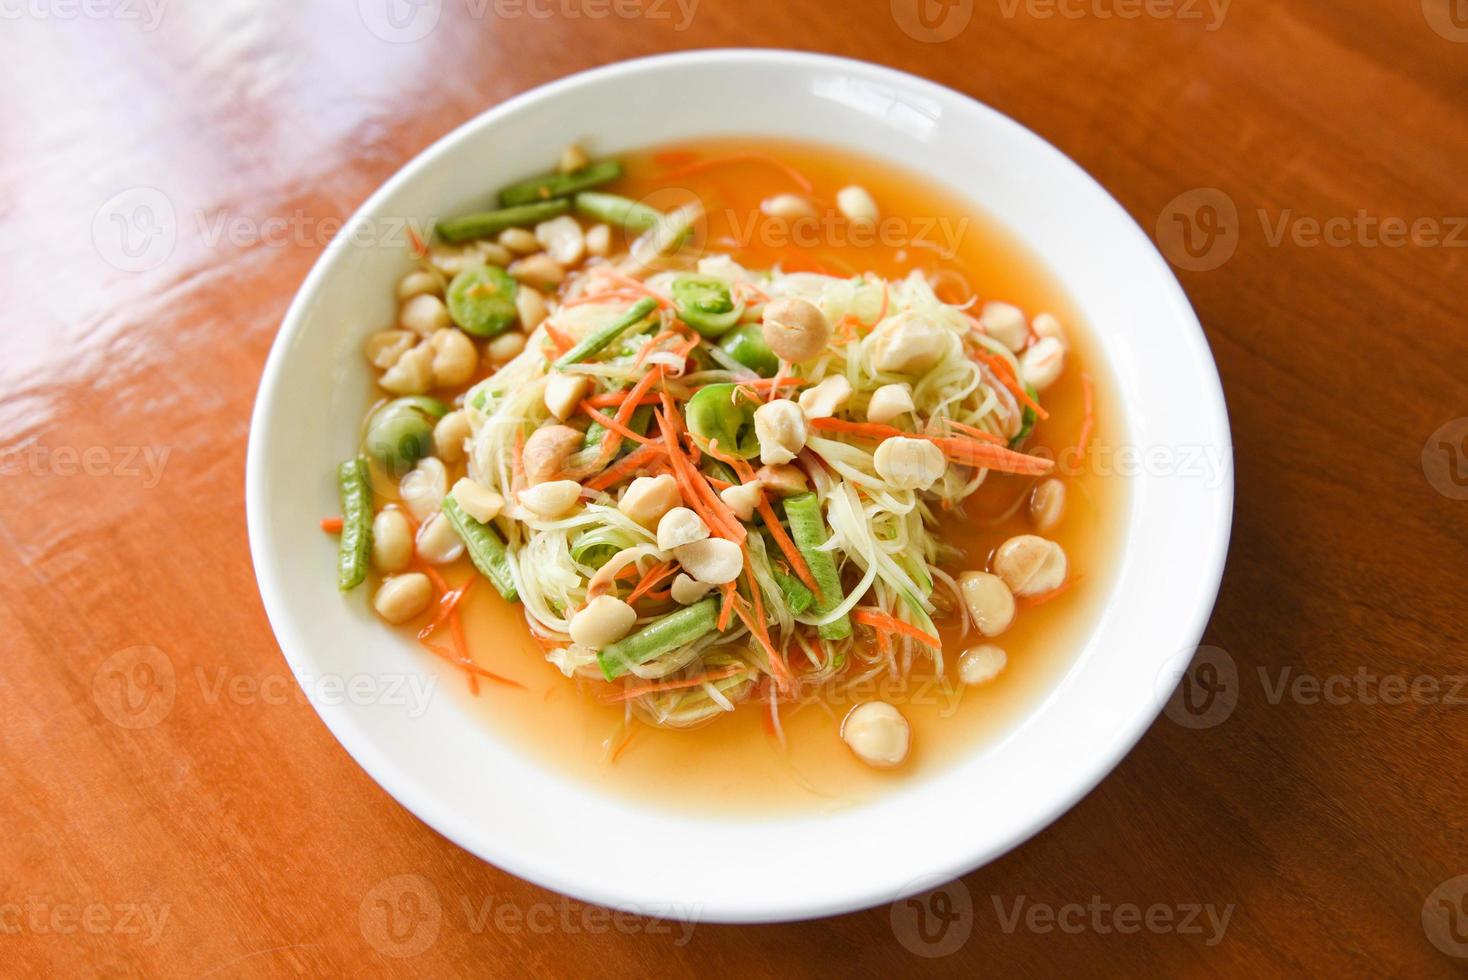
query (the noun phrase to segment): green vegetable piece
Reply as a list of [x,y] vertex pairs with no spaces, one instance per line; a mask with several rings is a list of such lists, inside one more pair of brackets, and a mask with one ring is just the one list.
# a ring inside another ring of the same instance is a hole
[[619,227],[636,234],[653,230],[664,218],[663,212],[623,196],[599,192],[585,192],[574,195],[574,208],[585,217]]
[[[628,428],[640,435],[645,435],[649,429],[653,418],[653,406],[645,405],[637,408],[633,413],[628,423]],[[608,430],[599,422],[593,421],[587,428],[582,449],[599,448]],[[618,436],[618,453],[627,448],[627,439]]]
[[568,213],[571,207],[570,201],[561,198],[542,202],[526,204],[494,211],[477,213],[438,222],[436,228],[438,236],[447,242],[456,243],[492,236],[512,227],[526,227]]
[[453,496],[449,494],[444,498],[441,508],[443,513],[463,541],[470,558],[477,570],[488,579],[507,601],[514,602],[518,600],[518,595],[508,561],[506,544],[492,525],[479,522],[464,512]]
[[[1021,429],[1017,433],[1008,443],[1009,448],[1014,449],[1021,445],[1033,431],[1038,416],[1034,409],[1027,405],[1023,408]],[[1039,399],[1039,392],[1029,384],[1024,385],[1027,394],[1038,403]]]
[[367,454],[380,463],[394,476],[401,476],[411,469],[417,460],[428,454],[433,446],[433,430],[436,424],[450,409],[445,403],[427,396],[407,396],[388,402],[373,413],[367,424],[363,447]]
[[806,612],[815,602],[814,593],[801,582],[798,577],[784,572],[777,566],[771,563],[770,569],[778,585],[783,600],[792,613],[798,616]]
[[614,159],[595,162],[571,173],[558,173],[536,177],[506,187],[499,194],[499,202],[502,208],[561,198],[611,182],[621,177],[623,169],[620,163]]
[[764,339],[761,324],[750,324],[738,328],[724,335],[718,346],[736,361],[754,371],[762,377],[774,377],[778,370],[778,359]]
[[477,337],[492,337],[504,332],[515,322],[517,315],[515,302],[517,283],[504,269],[490,265],[476,265],[463,269],[452,279],[447,291],[447,305],[452,321],[467,333]]
[[697,391],[686,407],[686,417],[689,430],[703,449],[708,449],[711,443],[716,440],[718,453],[743,459],[749,459],[759,454],[760,448],[754,425],[754,414],[759,403],[749,395],[748,390],[732,383],[706,385]]
[[716,628],[718,613],[718,600],[709,598],[649,623],[636,633],[603,648],[596,656],[605,680],[611,681],[627,671],[629,665],[640,664],[693,642]]
[[673,281],[671,289],[676,311],[680,319],[705,336],[720,336],[737,324],[744,311],[744,302],[735,300],[731,286],[727,281],[711,276],[683,276]]
[[635,545],[637,541],[633,536],[621,528],[610,525],[601,525],[582,533],[571,543],[570,552],[572,559],[578,563],[595,568],[599,568],[618,552]]
[[[820,550],[829,538],[819,502],[814,493],[806,493],[785,499],[785,511],[789,521],[791,537],[808,565],[820,591],[820,599],[814,604],[817,615],[825,615],[841,603],[844,597],[834,556],[830,551]],[[850,635],[852,629],[849,616],[844,616],[818,628],[819,636],[828,639],[843,639]]]
[[657,309],[657,302],[648,296],[636,303],[614,322],[588,336],[554,363],[554,367],[563,368],[588,359],[601,351],[629,329],[643,321]]
[[339,540],[338,583],[342,591],[349,591],[359,585],[366,579],[372,540],[371,527],[373,516],[370,470],[366,459],[358,457],[339,464],[337,476],[343,525]]

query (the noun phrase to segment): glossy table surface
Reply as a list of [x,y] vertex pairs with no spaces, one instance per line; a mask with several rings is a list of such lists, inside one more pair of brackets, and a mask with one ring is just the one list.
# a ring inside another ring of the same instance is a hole
[[[1468,965],[1468,662],[1468,298],[1468,4],[1078,0],[852,0],[827,20],[810,4],[700,0],[324,0],[320,3],[25,0],[1,9],[0,192],[0,536],[0,754],[6,806],[0,850],[0,964],[17,975],[667,974],[734,973],[1256,974],[1443,975]],[[288,302],[341,218],[435,137],[505,97],[579,69],[649,53],[712,46],[804,47],[882,62],[966,91],[1038,131],[1095,175],[1163,246],[1201,317],[1220,367],[1235,431],[1237,506],[1230,566],[1187,693],[1099,788],[1025,846],[925,899],[830,920],[758,928],[668,924],[573,903],[483,864],[418,823],[348,759],[306,703],[276,647],[254,586],[242,504],[247,422],[261,368]]]

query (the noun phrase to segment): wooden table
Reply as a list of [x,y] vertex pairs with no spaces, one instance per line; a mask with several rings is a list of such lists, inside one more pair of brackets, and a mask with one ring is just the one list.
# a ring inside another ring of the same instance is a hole
[[[1468,7],[1463,0],[1140,4],[1122,0],[955,0],[920,11],[907,0],[848,0],[827,24],[810,3],[696,0],[428,0],[417,16],[441,16],[424,38],[405,1],[393,29],[382,0],[294,3],[18,0],[4,5],[0,270],[5,286],[0,500],[4,829],[0,836],[0,972],[16,975],[544,974],[990,972],[1001,975],[1445,974],[1468,965],[1468,869],[1465,576],[1468,571],[1468,329],[1468,108]],[[505,97],[579,69],[665,50],[742,44],[810,47],[891,64],[968,92],[1035,129],[1093,173],[1164,245],[1204,322],[1225,382],[1236,436],[1238,499],[1231,560],[1206,642],[1217,648],[1197,683],[1232,685],[1232,710],[1162,719],[1102,786],[1037,838],[924,904],[770,928],[682,927],[610,917],[501,873],[432,833],[378,788],[342,751],[298,693],[262,613],[247,552],[242,497],[247,422],[262,365],[288,302],[334,228],[383,180],[438,135]]]

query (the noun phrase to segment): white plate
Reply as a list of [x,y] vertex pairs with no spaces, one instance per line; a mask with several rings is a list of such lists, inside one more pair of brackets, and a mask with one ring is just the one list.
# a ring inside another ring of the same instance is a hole
[[[1037,832],[1098,783],[1155,719],[1212,610],[1227,547],[1233,499],[1229,430],[1219,380],[1198,321],[1174,278],[1148,238],[1105,191],[1061,153],[1013,121],[961,94],[909,75],[859,62],[801,53],[735,50],[658,57],[613,65],[547,85],[495,107],[434,144],[372,196],[314,268],[288,312],[262,379],[248,444],[247,507],[251,548],[264,604],[285,656],[331,732],[380,785],[433,828],[483,859],[554,890],[597,903],[706,921],[770,921],[829,915],[887,902],[984,864]],[[816,140],[891,160],[969,195],[1041,255],[1090,321],[1114,375],[1131,444],[1155,454],[1133,481],[1122,564],[1102,619],[1065,677],[1004,738],[932,779],[839,815],[720,819],[639,808],[529,764],[450,697],[430,698],[422,714],[386,692],[398,678],[440,670],[372,616],[364,588],[344,600],[335,589],[334,542],[314,529],[320,515],[335,512],[334,463],[353,454],[371,380],[359,353],[366,334],[393,317],[392,284],[410,265],[398,228],[403,217],[422,223],[483,205],[492,186],[542,169],[568,139],[585,137],[603,154],[679,139],[743,133]],[[322,678],[358,678],[358,693],[339,691]],[[1190,475],[1205,452],[1223,471]]]

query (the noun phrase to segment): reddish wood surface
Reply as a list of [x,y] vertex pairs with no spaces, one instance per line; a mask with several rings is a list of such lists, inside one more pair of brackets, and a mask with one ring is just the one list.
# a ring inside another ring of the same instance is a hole
[[[1464,600],[1468,520],[1461,430],[1434,431],[1468,413],[1465,160],[1468,156],[1468,10],[1462,0],[1250,3],[1143,7],[1116,0],[934,2],[921,21],[908,0],[852,0],[827,20],[809,3],[685,1],[686,31],[677,5],[557,0],[536,5],[443,0],[439,25],[416,43],[383,43],[359,15],[387,2],[192,3],[91,5],[35,0],[4,6],[0,243],[3,476],[0,480],[0,741],[6,818],[0,840],[0,971],[11,975],[676,974],[872,973],[1441,975],[1465,968],[1467,861],[1463,790],[1468,774]],[[896,65],[968,92],[1036,129],[1091,171],[1148,229],[1181,230],[1173,212],[1196,219],[1193,265],[1215,263],[1230,245],[1197,232],[1235,229],[1237,248],[1217,269],[1180,273],[1206,327],[1227,388],[1237,446],[1238,504],[1230,566],[1207,638],[1236,670],[1237,707],[1208,729],[1162,720],[1103,785],[1035,840],[954,886],[972,910],[942,930],[936,898],[921,934],[910,906],[766,928],[650,926],[644,919],[612,920],[485,865],[420,825],[348,759],[300,696],[267,627],[247,555],[242,496],[247,421],[262,365],[286,306],[332,229],[384,179],[436,136],[503,98],[577,69],[664,50],[737,45],[805,46]],[[158,263],[122,253],[115,194],[156,187],[177,212],[177,243]],[[1333,243],[1310,245],[1310,222],[1358,216],[1420,220],[1414,244],[1337,223]],[[1236,224],[1198,207],[1197,188],[1218,188],[1236,206]],[[1231,915],[1220,939],[1205,913],[1182,928],[1192,902]],[[1389,675],[1418,683],[1395,705]],[[1275,690],[1302,675],[1333,685]]]

